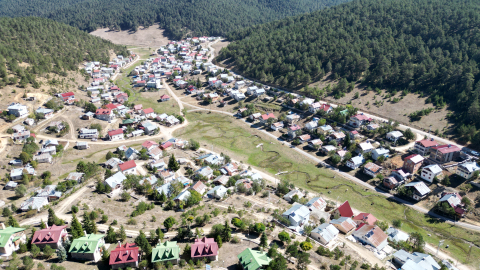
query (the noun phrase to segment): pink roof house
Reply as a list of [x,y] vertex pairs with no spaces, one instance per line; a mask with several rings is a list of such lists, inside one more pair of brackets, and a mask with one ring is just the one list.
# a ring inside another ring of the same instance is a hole
[[210,260],[211,261],[217,261],[218,259],[218,249],[219,249],[217,244],[214,240],[213,238],[207,238],[205,237],[201,239],[195,239],[195,243],[191,245],[191,258],[194,260],[202,259],[205,258]]

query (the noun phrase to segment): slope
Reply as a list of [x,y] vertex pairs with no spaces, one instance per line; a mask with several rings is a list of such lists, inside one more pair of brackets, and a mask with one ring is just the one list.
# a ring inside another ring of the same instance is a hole
[[40,85],[36,80],[36,75],[44,75],[52,72],[64,76],[70,71],[78,71],[78,65],[84,61],[100,61],[108,64],[110,51],[126,55],[127,51],[125,47],[116,45],[100,38],[92,36],[87,33],[73,27],[47,19],[30,17],[24,18],[0,18],[0,88],[8,84],[14,85],[18,83],[22,88],[30,84],[37,89]]
[[350,0],[215,0],[130,0],[84,0],[76,1],[70,0],[66,1],[60,0],[0,0],[0,16],[38,16],[50,18],[79,28],[91,32],[98,28],[109,27],[116,29],[131,29],[135,30],[140,26],[150,26],[157,22],[166,30],[168,35],[177,39],[188,33],[195,35],[222,35],[229,31],[256,24],[263,23],[289,16],[312,11],[345,2]]
[[[384,88],[390,91],[417,92],[429,96],[428,101],[441,108],[447,105],[457,113],[451,116],[450,122],[466,124],[458,129],[464,140],[473,140],[476,144],[480,144],[480,133],[476,133],[476,128],[480,128],[480,107],[478,103],[478,97],[480,93],[479,73],[480,51],[478,45],[480,41],[480,1],[476,0],[463,1],[459,0],[357,0],[324,10],[232,32],[228,38],[236,41],[221,51],[218,60],[231,59],[246,75],[278,85],[298,89],[329,74],[331,79],[343,78],[335,88],[316,92],[317,97],[325,93],[339,98],[353,89],[351,82],[359,82],[370,88]],[[420,118],[425,111],[411,114],[412,121]]]

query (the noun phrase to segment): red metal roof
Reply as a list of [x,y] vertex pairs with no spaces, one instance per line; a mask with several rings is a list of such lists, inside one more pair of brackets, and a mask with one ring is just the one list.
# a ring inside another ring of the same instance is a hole
[[195,243],[191,245],[191,257],[194,258],[211,256],[215,256],[218,255],[218,246],[216,242],[215,242],[213,238],[207,238],[205,237],[201,239],[195,239]]
[[371,120],[370,118],[363,114],[358,114],[352,117],[355,118],[359,120]]
[[351,217],[353,216],[353,212],[349,204],[348,200],[347,200],[340,206],[336,209],[339,211],[341,217]]
[[428,139],[424,140],[422,140],[415,142],[420,144],[424,147],[431,147],[436,146],[439,144],[436,141]]
[[117,130],[112,130],[108,132],[108,134],[110,137],[115,135],[122,134],[123,134],[123,129],[115,129]]
[[138,253],[139,255],[139,247],[135,245],[137,244],[131,243],[127,243],[124,245],[119,244],[110,254],[109,265],[122,264],[126,263],[137,262],[139,258]]
[[162,99],[167,99],[171,98],[167,95],[165,94],[161,96],[160,99],[164,100]]
[[161,145],[161,149],[164,150],[173,145],[173,143],[169,141],[166,142]]
[[149,148],[152,146],[157,145],[158,147],[158,143],[157,143],[153,141],[144,141],[146,142],[142,143],[142,147]]
[[134,106],[134,110],[138,110],[142,109],[143,105],[142,107],[142,104],[139,104]]
[[34,237],[33,235],[31,244],[42,244],[53,243],[57,243],[62,235],[63,237],[62,232],[67,226],[59,226],[53,225],[52,227],[46,228],[35,232]]
[[377,220],[372,214],[368,213],[361,213],[359,214],[353,218],[353,220],[362,221],[367,224],[370,225],[374,225]]
[[146,108],[148,109],[144,109],[143,112],[143,113],[148,114],[153,113],[154,112],[153,108]]
[[66,92],[68,93],[64,93],[60,95],[65,98],[65,97],[74,96],[74,93],[72,92]]
[[96,115],[107,115],[111,114],[111,109],[105,109],[101,108],[96,110]]
[[119,165],[120,170],[123,171],[136,167],[136,164],[134,160],[129,160],[131,161],[124,162],[124,163]]
[[462,151],[461,150],[461,149],[455,145],[439,145],[441,146],[432,147],[432,149],[437,150],[443,154],[454,152]]
[[268,120],[270,118],[275,118],[274,114],[273,113],[269,113],[267,114],[261,115],[262,119],[264,120]]
[[107,107],[107,108],[112,110],[117,108],[118,106],[118,105],[110,103],[108,104],[106,104],[105,107]]

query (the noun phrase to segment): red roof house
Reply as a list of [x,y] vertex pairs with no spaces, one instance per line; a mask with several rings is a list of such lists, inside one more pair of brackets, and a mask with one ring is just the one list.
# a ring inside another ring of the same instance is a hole
[[115,109],[120,105],[110,103],[108,104],[107,104],[104,106],[111,110]]
[[273,113],[269,113],[267,114],[261,115],[262,120],[265,121],[266,121],[270,118],[275,118],[274,114]]
[[348,201],[346,201],[336,209],[333,214],[334,216],[338,214],[341,217],[351,217],[353,216],[353,212],[350,206]]
[[133,107],[135,111],[138,111],[143,109],[143,105],[141,104],[137,104],[139,105],[134,105],[134,107]]
[[61,94],[63,101],[65,101],[71,98],[74,98],[74,93],[72,92],[69,92]]
[[49,246],[54,249],[57,249],[62,243],[63,238],[67,236],[66,226],[58,226],[54,225],[46,228],[35,232],[34,236],[32,238],[31,244],[34,244],[38,246],[43,249],[46,245],[50,245]]
[[201,239],[195,239],[195,243],[191,245],[191,258],[195,260],[205,258],[211,260],[209,261],[214,261],[218,260],[218,249],[219,249],[217,244],[214,240],[213,238],[207,238],[205,237]]
[[164,143],[163,143],[160,148],[163,150],[167,149],[168,148],[173,145],[173,143],[169,141],[168,141]]
[[110,253],[109,265],[110,265],[112,269],[119,269],[117,268],[125,269],[128,267],[134,268],[138,268],[139,254],[139,248],[136,244],[132,243],[126,243],[124,246],[119,243],[115,249]]
[[148,150],[149,150],[154,147],[159,145],[159,144],[153,141],[148,141],[150,140],[146,141],[143,144],[142,142],[142,147]]
[[377,220],[372,214],[368,213],[361,213],[359,214],[352,219],[358,224],[362,224],[364,223],[370,225],[375,225],[375,223]]
[[160,97],[160,98],[162,102],[165,101],[169,101],[170,97],[167,95],[165,94]]
[[118,129],[114,130],[108,131],[108,135],[111,137],[115,135],[123,134],[123,129]]
[[154,112],[153,108],[146,108],[148,109],[144,109],[142,112],[142,115],[146,116],[150,114],[154,113]]
[[124,172],[135,169],[137,165],[136,164],[134,160],[129,160],[131,161],[128,161],[118,165],[119,169],[123,172]]

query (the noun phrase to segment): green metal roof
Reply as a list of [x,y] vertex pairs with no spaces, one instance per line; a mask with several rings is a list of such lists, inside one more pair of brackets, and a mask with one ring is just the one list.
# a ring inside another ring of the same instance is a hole
[[126,119],[122,121],[122,124],[129,124],[136,123],[136,120],[132,119]]
[[70,248],[69,253],[94,253],[97,248],[100,240],[106,236],[102,234],[89,234],[89,235],[73,240],[73,241]]
[[180,248],[179,247],[176,241],[166,241],[166,242],[158,244],[152,251],[152,263],[166,261],[166,260],[170,260],[179,259]]
[[245,270],[255,270],[259,269],[263,266],[269,264],[272,259],[266,255],[268,254],[266,253],[261,251],[253,250],[249,248],[248,248],[238,255],[238,258],[241,264]]
[[8,242],[8,241],[13,234],[20,232],[25,230],[25,228],[8,227],[0,231],[0,247],[5,247],[5,246]]

